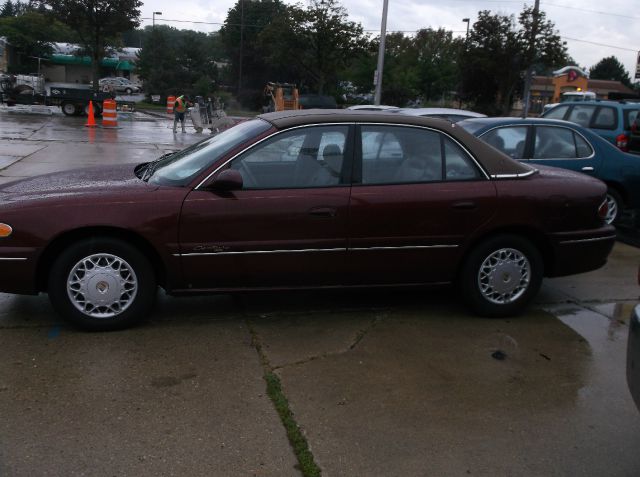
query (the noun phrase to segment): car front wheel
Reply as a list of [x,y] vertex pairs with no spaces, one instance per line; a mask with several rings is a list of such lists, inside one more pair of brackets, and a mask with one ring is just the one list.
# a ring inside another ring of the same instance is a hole
[[473,311],[482,316],[499,317],[511,316],[520,313],[536,294],[540,287],[543,274],[543,262],[540,254],[534,245],[524,238],[514,235],[499,235],[486,240],[475,247],[467,258],[461,272],[460,285],[464,300]]
[[110,238],[93,238],[74,243],[60,254],[52,266],[48,283],[49,297],[54,307],[62,316],[83,329],[94,331],[105,331],[125,328],[137,323],[148,314],[154,303],[156,291],[156,278],[151,263],[140,251],[125,242]]

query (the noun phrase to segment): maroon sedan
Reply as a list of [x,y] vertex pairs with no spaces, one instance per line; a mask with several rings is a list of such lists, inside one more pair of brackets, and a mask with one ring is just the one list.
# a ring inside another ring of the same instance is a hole
[[155,162],[128,166],[95,168],[40,176],[7,184],[0,189],[0,292],[30,294],[46,291],[59,314],[86,329],[103,330],[129,326],[149,314],[159,285],[172,295],[240,290],[415,285],[458,283],[464,300],[477,314],[505,317],[520,312],[538,291],[543,276],[559,276],[589,271],[603,266],[615,240],[614,228],[604,224],[606,186],[600,181],[578,173],[540,166],[534,168],[510,159],[453,124],[442,120],[367,112],[323,111],[268,113]]

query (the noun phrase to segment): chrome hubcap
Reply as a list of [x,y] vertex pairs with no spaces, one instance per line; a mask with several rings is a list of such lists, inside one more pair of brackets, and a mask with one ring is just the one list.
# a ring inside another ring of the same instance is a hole
[[492,253],[482,262],[478,275],[478,281],[479,289],[483,297],[494,304],[509,304],[518,299],[526,290],[530,282],[531,270],[529,261],[520,251],[510,248],[503,248]]
[[618,206],[617,202],[613,196],[608,193],[606,197],[608,209],[605,219],[606,224],[612,224],[616,218],[618,213]]
[[138,288],[137,279],[132,267],[123,259],[114,255],[102,253],[88,256],[80,260],[70,271],[67,282],[67,293],[74,306],[85,315],[95,318],[111,318],[125,311],[133,302],[136,296]]

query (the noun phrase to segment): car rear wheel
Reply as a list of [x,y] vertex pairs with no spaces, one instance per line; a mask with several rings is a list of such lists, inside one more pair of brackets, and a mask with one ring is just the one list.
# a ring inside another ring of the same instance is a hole
[[520,313],[536,294],[540,287],[543,274],[543,262],[539,251],[527,240],[517,235],[498,235],[482,242],[474,248],[465,261],[460,278],[460,286],[465,301],[473,311],[483,316],[504,317]]
[[134,91],[130,88],[126,88],[125,91],[127,95],[131,95],[133,92]]
[[623,203],[621,198],[619,194],[613,189],[609,188],[606,197],[608,209],[607,214],[604,221],[608,224],[613,224],[618,221],[623,211]]
[[138,322],[147,315],[154,303],[156,291],[156,280],[152,265],[140,251],[125,242],[110,238],[92,238],[74,243],[61,253],[52,266],[48,283],[49,297],[55,309],[67,320],[84,329],[94,331],[104,331],[126,328]]

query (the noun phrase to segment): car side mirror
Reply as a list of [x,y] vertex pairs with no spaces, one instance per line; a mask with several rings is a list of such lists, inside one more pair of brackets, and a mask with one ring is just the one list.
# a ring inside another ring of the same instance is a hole
[[226,191],[241,190],[243,187],[243,179],[241,173],[234,169],[226,169],[216,176],[210,184],[209,183],[208,189],[219,191]]

